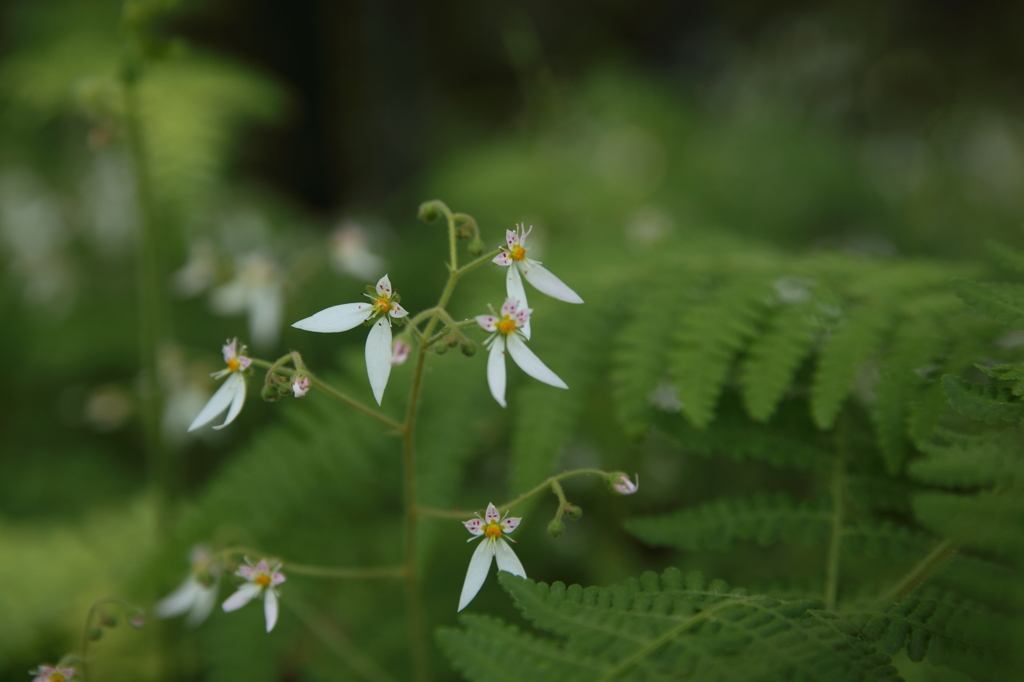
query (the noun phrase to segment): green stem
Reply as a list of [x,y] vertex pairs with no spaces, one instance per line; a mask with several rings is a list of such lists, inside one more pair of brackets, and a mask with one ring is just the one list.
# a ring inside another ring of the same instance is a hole
[[[421,342],[425,347],[431,347],[433,344],[447,336],[455,330],[476,325],[477,323],[475,319],[471,319],[458,322],[452,321],[452,324],[446,326],[449,327],[434,334],[428,339]],[[465,341],[468,341],[468,337],[460,333],[460,337]]]
[[135,615],[142,615],[141,610],[123,599],[116,597],[103,597],[93,601],[89,608],[83,629],[82,644],[80,654],[77,658],[81,665],[82,678],[83,682],[88,682],[88,649],[91,639],[90,635],[94,618],[99,608],[106,604],[112,603],[120,605],[127,613],[131,613]]
[[357,674],[369,682],[395,682],[394,678],[370,659],[359,651],[344,635],[341,631],[324,618],[317,615],[310,606],[303,601],[290,594],[284,603],[305,625],[316,636],[334,653],[346,663]]
[[460,277],[479,266],[491,261],[503,251],[499,248],[494,250],[475,259],[453,273],[458,277]]
[[945,539],[941,542],[918,564],[909,571],[904,577],[899,580],[895,586],[884,595],[883,600],[900,601],[908,595],[959,549],[960,544],[949,539]]
[[284,562],[282,567],[290,573],[315,577],[341,579],[368,579],[405,577],[405,566],[389,567],[361,568],[344,568],[324,567]]
[[140,365],[142,371],[140,397],[144,444],[151,485],[156,499],[158,528],[166,530],[170,521],[171,476],[172,470],[161,440],[160,421],[162,410],[158,361],[158,347],[162,333],[163,303],[161,252],[138,93],[139,67],[136,63],[127,63],[122,71],[121,83],[124,105],[124,118],[128,144],[134,167],[136,184],[136,198],[139,206],[138,255],[138,305],[140,329],[139,340]]
[[841,547],[843,536],[844,509],[845,471],[845,457],[840,453],[836,458],[833,467],[831,490],[833,509],[831,516],[831,534],[827,560],[824,602],[826,610],[834,612],[836,608],[838,590]]
[[[609,476],[608,472],[595,469],[578,469],[551,476],[528,491],[523,493],[511,501],[497,507],[500,512],[508,511],[525,501],[542,492],[547,488],[556,485],[560,481],[577,476],[586,475]],[[436,518],[462,520],[474,515],[477,511],[454,510],[450,511],[424,507],[420,507],[419,511],[421,515]],[[562,504],[566,503],[563,492],[559,497]],[[562,486],[555,491],[557,495]]]
[[[396,421],[350,397],[321,380],[307,370],[305,370],[312,386],[317,388],[337,400],[363,414],[372,418],[400,433],[404,427]],[[283,374],[291,374],[291,372],[282,372],[277,364],[256,358],[250,358],[252,365]]]

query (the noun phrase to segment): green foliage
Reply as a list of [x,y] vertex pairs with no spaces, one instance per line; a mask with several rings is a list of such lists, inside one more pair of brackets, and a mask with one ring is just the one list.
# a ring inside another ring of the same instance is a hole
[[1024,416],[1024,403],[1015,396],[1009,387],[975,384],[947,374],[942,379],[942,385],[950,403],[956,410],[965,415],[992,425],[1002,422],[1019,422]]
[[[530,679],[626,680],[691,678],[705,680],[899,680],[887,658],[864,643],[849,626],[809,601],[786,602],[763,596],[753,596],[718,581],[707,584],[699,574],[684,575],[673,568],[659,576],[651,572],[616,587],[602,588],[536,583],[503,573],[500,580],[526,618],[537,627],[560,638],[554,642],[525,635],[494,620],[463,617],[464,630],[444,629],[437,634],[440,644],[454,664],[472,680],[503,679],[501,670],[522,660]],[[494,651],[493,646],[480,645],[490,636],[505,652],[494,656],[480,655]]]
[[1005,324],[1015,329],[1024,329],[1024,285],[1007,283],[986,283],[963,279],[953,280],[953,286],[957,294],[963,299],[965,303],[988,318]]

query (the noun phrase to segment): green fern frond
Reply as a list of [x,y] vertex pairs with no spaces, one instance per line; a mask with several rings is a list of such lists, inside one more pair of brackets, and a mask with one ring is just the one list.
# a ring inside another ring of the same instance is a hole
[[927,443],[920,446],[927,456],[912,463],[908,469],[909,476],[928,484],[949,487],[972,488],[1014,483],[1024,478],[1024,459],[1021,455],[1022,447],[1019,436],[1015,432],[1005,431],[988,432],[978,435],[959,434],[949,431],[939,431],[945,443]]
[[1011,387],[1011,391],[1016,397],[1024,396],[1024,364],[1007,364],[1003,365],[987,366],[976,364],[977,368],[994,379],[1002,381],[1011,381],[1015,383]]
[[843,551],[852,555],[892,558],[903,558],[924,552],[935,544],[935,538],[925,533],[908,528],[889,521],[879,521],[863,518],[848,526],[843,528]]
[[999,265],[1008,270],[1019,273],[1024,273],[1024,253],[1005,244],[994,240],[987,240],[984,244],[985,249],[989,256]]
[[965,279],[957,279],[952,282],[953,288],[966,304],[986,317],[1007,325],[1015,329],[1024,329],[1024,284],[979,282]]
[[843,403],[851,392],[862,365],[874,356],[892,322],[892,312],[890,306],[883,300],[860,305],[852,309],[827,340],[821,351],[811,387],[811,412],[816,425],[822,429],[830,429],[834,424]]
[[705,428],[713,419],[716,404],[735,356],[756,332],[758,323],[767,311],[772,291],[762,277],[741,277],[724,284],[705,300],[683,314],[675,333],[674,344],[670,351],[669,363],[678,390],[683,412],[697,428]]
[[916,397],[917,390],[924,382],[921,371],[942,354],[945,343],[930,319],[910,321],[899,328],[883,361],[880,376],[874,390],[876,397],[871,414],[875,427],[878,442],[888,473],[895,475],[900,472],[908,454],[907,430],[908,406]]
[[942,492],[925,492],[916,494],[913,498],[913,509],[919,521],[938,534],[956,541],[1006,558],[1020,565],[1024,564],[1024,495],[1018,485],[1000,489],[998,493],[981,493],[971,496]]
[[1014,396],[1009,387],[986,386],[972,383],[951,375],[944,375],[942,379],[942,385],[949,402],[958,412],[974,419],[995,425],[1002,421],[1019,423],[1024,416],[1024,402]]
[[831,520],[830,506],[826,500],[815,503],[797,503],[784,494],[762,495],[750,497],[722,498],[691,508],[682,509],[668,514],[628,519],[624,523],[625,529],[639,539],[649,544],[693,551],[704,549],[728,549],[739,541],[755,540],[759,545],[766,546],[782,540],[799,542],[810,545],[822,544],[828,536]]
[[819,286],[812,292],[806,292],[804,299],[793,302],[783,301],[764,333],[752,342],[741,366],[741,379],[744,401],[748,412],[753,419],[760,422],[767,422],[791,384],[798,369],[811,352],[816,341],[832,322],[840,300],[831,292]]
[[[815,601],[784,602],[730,588],[719,580],[707,585],[699,573],[684,577],[678,570],[668,569],[660,576],[651,572],[617,587],[600,588],[538,583],[500,572],[499,579],[525,617],[537,627],[562,638],[556,646],[524,637],[489,620],[469,619],[466,626],[484,626],[484,635],[504,635],[509,645],[529,659],[519,680],[659,680],[698,679],[704,681],[769,680],[831,681],[900,680],[887,658],[859,639],[853,628],[831,614],[814,610]],[[482,640],[472,632],[447,630],[442,635],[446,650],[456,667],[471,672],[471,680],[509,680],[509,670],[519,671],[515,658],[479,656],[472,647]],[[544,667],[534,664],[539,657],[550,665]]]

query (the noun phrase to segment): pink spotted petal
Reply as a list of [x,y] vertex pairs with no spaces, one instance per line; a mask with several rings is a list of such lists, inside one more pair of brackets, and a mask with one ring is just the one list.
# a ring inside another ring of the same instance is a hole
[[222,351],[225,363],[232,359],[237,357],[237,338],[227,341],[222,348]]
[[520,240],[519,233],[515,230],[506,230],[506,241],[509,248],[511,248],[519,244]]
[[492,315],[478,315],[475,319],[479,326],[487,332],[493,332],[497,331],[497,324],[498,318]]
[[285,576],[280,572],[275,570],[271,577],[271,587],[276,587],[281,584],[286,580]]
[[249,581],[253,581],[255,578],[257,569],[249,565],[240,565],[236,573],[239,576]]
[[501,516],[497,508],[493,505],[494,504],[490,502],[485,513],[485,518],[488,523],[496,522],[500,520]]
[[502,315],[515,316],[517,312],[518,302],[514,299],[510,297],[506,299],[502,306],[500,311]]
[[479,536],[483,534],[484,521],[479,518],[475,518],[468,521],[463,522],[464,525],[471,534],[475,536]]
[[252,361],[249,357],[241,356],[237,358],[241,370],[246,370],[250,366]]
[[269,565],[265,559],[261,559],[254,567],[257,572],[266,574],[270,572]]
[[401,318],[407,316],[408,312],[401,306],[397,303],[391,303],[391,308],[389,312],[390,316],[394,318]]
[[492,262],[500,266],[508,267],[512,265],[513,261],[510,256],[507,252],[503,252],[491,260]]
[[391,296],[392,292],[392,287],[388,275],[384,275],[378,282],[376,286],[376,290],[379,295],[387,298]]
[[530,317],[532,313],[532,309],[524,307],[518,309],[515,316],[520,326],[524,326],[528,324]]
[[505,533],[510,533],[516,530],[522,519],[518,517],[506,517],[503,521],[502,519],[500,526],[504,534]]

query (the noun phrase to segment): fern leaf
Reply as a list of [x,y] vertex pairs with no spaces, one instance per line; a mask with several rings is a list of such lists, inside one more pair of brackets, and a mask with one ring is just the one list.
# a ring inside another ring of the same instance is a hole
[[998,365],[987,367],[976,363],[975,367],[994,379],[998,380],[1015,382],[1010,391],[1017,397],[1024,395],[1024,364],[1014,364]]
[[505,635],[514,651],[521,651],[525,659],[521,673],[514,657],[477,655],[469,649],[477,642],[485,653],[494,647],[469,633],[445,631],[441,637],[447,652],[462,670],[472,670],[472,680],[530,679],[539,682],[569,679],[610,680],[659,680],[698,679],[704,682],[780,679],[806,681],[900,680],[887,658],[862,641],[853,629],[831,614],[814,610],[814,601],[785,602],[732,589],[719,580],[708,585],[698,573],[685,577],[676,569],[668,569],[660,576],[651,572],[617,587],[599,588],[537,583],[501,572],[498,579],[527,619],[537,627],[561,638],[555,646],[523,636],[490,620],[470,619],[468,625],[483,628],[482,635]]
[[985,249],[990,257],[1001,266],[1008,270],[1020,273],[1024,273],[1024,253],[1005,244],[994,240],[985,240],[984,245]]
[[1012,422],[1020,422],[1024,415],[1024,403],[1013,395],[1008,387],[986,386],[972,383],[951,375],[944,375],[942,379],[942,386],[951,405],[959,412],[974,419],[991,424],[997,424],[1001,421]]
[[795,541],[810,545],[823,543],[828,536],[831,520],[831,513],[827,501],[798,504],[783,494],[772,495],[757,495],[751,498],[722,498],[691,508],[682,509],[668,514],[629,519],[624,524],[625,529],[639,539],[649,544],[693,551],[704,549],[728,549],[738,541],[753,540],[764,547],[780,540]]
[[914,399],[917,390],[925,381],[919,372],[941,354],[945,343],[929,320],[911,320],[902,326],[896,334],[891,347],[882,363],[881,376],[874,389],[876,397],[871,414],[877,435],[878,442],[888,473],[895,475],[900,472],[908,452],[908,445],[906,436],[909,405]]
[[675,335],[675,346],[670,350],[669,363],[678,388],[683,412],[696,427],[704,428],[712,421],[715,406],[735,356],[755,333],[760,320],[766,312],[771,290],[765,282],[758,278],[741,278],[724,285],[707,300],[697,305],[683,316]]
[[875,557],[894,558],[898,559],[926,551],[935,543],[935,537],[888,521],[879,521],[864,518],[843,529],[843,549],[845,553]]
[[1002,556],[1020,565],[1024,560],[1024,495],[1018,487],[1011,487],[998,493],[983,493],[972,496],[941,492],[929,492],[916,494],[913,499],[913,508],[919,521],[938,534],[959,542]]
[[925,483],[950,487],[981,487],[999,484],[1011,484],[1024,478],[1024,458],[1019,454],[1022,450],[1020,440],[1015,434],[1004,432],[990,432],[975,436],[971,436],[942,431],[947,442],[943,444],[930,443],[922,444],[921,448],[928,456],[912,463],[909,468],[910,476]]
[[753,419],[760,422],[767,422],[785,393],[790,386],[800,365],[811,352],[819,336],[828,326],[833,316],[832,310],[838,310],[838,300],[828,292],[817,291],[806,294],[806,298],[792,303],[783,302],[781,308],[773,318],[766,332],[752,342],[741,367],[741,379],[744,401],[748,412]]
[[436,634],[438,643],[452,665],[471,681],[488,682],[510,682],[554,680],[565,682],[590,682],[601,677],[611,669],[608,664],[590,659],[549,641],[542,640],[523,633],[517,628],[492,617],[465,615],[459,619],[464,629],[439,628]]
[[1024,284],[978,282],[965,279],[958,279],[951,282],[957,294],[969,306],[986,317],[1007,325],[1015,329],[1024,329]]
[[863,364],[873,357],[891,323],[891,311],[885,302],[874,302],[855,307],[835,330],[823,346],[815,372],[811,390],[811,410],[813,418],[818,427],[824,430],[832,428],[843,403],[850,393]]

